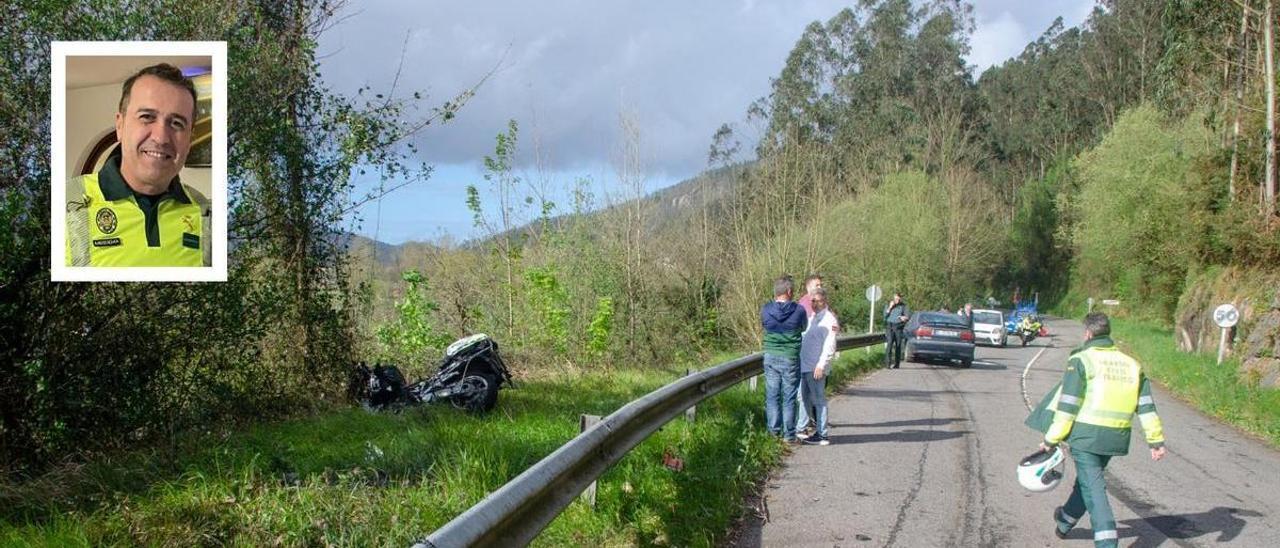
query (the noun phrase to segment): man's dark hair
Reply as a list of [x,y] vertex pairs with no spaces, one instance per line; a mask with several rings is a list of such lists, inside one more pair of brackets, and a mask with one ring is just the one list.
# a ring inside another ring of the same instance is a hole
[[774,296],[779,297],[792,292],[794,283],[792,278],[788,275],[782,275],[774,281]]
[[824,279],[821,275],[817,273],[811,273],[804,279],[804,285],[807,286],[811,281]]
[[1108,316],[1104,313],[1100,312],[1094,312],[1086,315],[1084,322],[1085,327],[1093,337],[1109,336],[1110,332],[1110,324]]
[[121,114],[126,113],[133,85],[138,78],[145,75],[153,76],[186,89],[191,95],[193,102],[190,124],[194,124],[196,120],[196,114],[198,110],[198,105],[197,93],[193,82],[183,74],[180,69],[167,63],[161,63],[143,68],[125,80],[123,84],[122,93],[118,109]]

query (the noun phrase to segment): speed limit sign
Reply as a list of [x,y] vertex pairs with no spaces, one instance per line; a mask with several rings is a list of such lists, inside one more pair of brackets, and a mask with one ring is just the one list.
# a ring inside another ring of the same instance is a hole
[[873,284],[866,289],[865,295],[868,301],[874,303],[880,299],[882,295],[882,291],[880,286]]
[[1214,321],[1219,327],[1228,328],[1235,326],[1239,319],[1239,312],[1232,304],[1228,303],[1219,306],[1214,310],[1213,315]]
[[1219,345],[1217,363],[1221,364],[1226,353],[1228,340],[1228,332],[1231,327],[1235,326],[1239,319],[1239,311],[1232,304],[1228,303],[1219,306],[1214,310],[1213,315],[1214,320],[1217,325],[1222,328],[1222,333]]

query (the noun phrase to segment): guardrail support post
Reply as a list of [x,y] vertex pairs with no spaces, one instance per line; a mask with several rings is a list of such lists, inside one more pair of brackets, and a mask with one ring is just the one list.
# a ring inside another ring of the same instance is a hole
[[[696,415],[696,405],[689,407],[685,412],[685,417],[687,421],[691,423],[695,421]],[[685,376],[689,376],[693,374],[692,370],[687,368]]]
[[[597,482],[593,480],[584,490],[580,497],[587,502],[593,510],[596,506]],[[595,415],[582,414],[580,417],[580,433],[584,432],[601,421],[601,416]]]
[[759,375],[752,375],[749,380],[749,390],[753,392],[757,391],[757,384]]

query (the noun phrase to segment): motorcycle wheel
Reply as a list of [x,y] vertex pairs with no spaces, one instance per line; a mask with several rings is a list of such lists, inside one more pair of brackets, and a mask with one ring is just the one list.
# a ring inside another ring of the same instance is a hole
[[1021,342],[1021,346],[1025,347],[1026,346],[1027,346],[1029,341],[1028,337],[1024,335],[1020,335]]
[[457,390],[465,394],[450,398],[451,404],[456,408],[474,413],[481,413],[490,411],[496,404],[499,386],[495,377],[489,374],[479,373],[469,373],[458,382]]

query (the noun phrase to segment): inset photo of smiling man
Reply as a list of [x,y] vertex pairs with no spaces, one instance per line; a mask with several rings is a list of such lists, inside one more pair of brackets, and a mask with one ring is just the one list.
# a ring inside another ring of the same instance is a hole
[[55,42],[52,47],[52,231],[52,279],[56,281],[226,281],[226,51],[224,42]]

